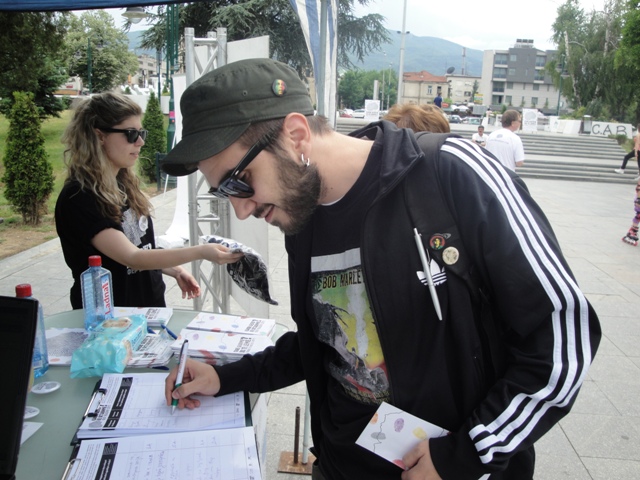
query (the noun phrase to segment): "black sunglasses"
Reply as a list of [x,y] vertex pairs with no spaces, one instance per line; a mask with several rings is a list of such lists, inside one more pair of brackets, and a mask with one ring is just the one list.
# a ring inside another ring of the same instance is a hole
[[143,129],[142,130],[130,129],[105,128],[99,129],[103,131],[109,133],[123,133],[126,135],[128,143],[134,144],[138,139],[138,138],[142,138],[143,141],[145,141],[147,136],[148,131]]
[[230,174],[223,179],[218,187],[210,187],[208,193],[219,198],[227,198],[230,196],[241,198],[248,198],[254,195],[254,190],[248,184],[237,177],[271,142],[275,135],[266,135],[250,148]]

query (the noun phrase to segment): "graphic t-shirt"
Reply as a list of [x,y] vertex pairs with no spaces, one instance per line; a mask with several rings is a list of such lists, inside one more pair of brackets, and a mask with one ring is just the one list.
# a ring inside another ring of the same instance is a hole
[[314,232],[311,265],[311,281],[312,301],[319,339],[330,347],[330,358],[326,359],[327,371],[339,387],[337,392],[361,404],[376,405],[389,400],[389,386],[386,367],[375,323],[364,283],[360,252],[360,235],[363,218],[367,208],[374,199],[377,191],[379,163],[372,154],[355,185],[344,197],[333,205],[320,207],[314,216]]

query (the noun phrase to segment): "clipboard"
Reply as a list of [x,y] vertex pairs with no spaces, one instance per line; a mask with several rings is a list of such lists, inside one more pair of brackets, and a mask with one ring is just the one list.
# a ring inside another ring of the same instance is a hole
[[[78,427],[79,428],[87,417],[95,416],[95,412],[97,407],[96,401],[98,404],[102,396],[106,395],[106,389],[100,388],[101,380],[97,381],[93,391],[87,408],[83,414]],[[80,441],[78,438],[78,430],[77,428],[70,443],[70,445],[75,447],[74,452],[76,451]]]
[[166,406],[164,395],[164,381],[167,374],[159,373],[127,373],[123,374],[107,374],[97,383],[78,427],[71,441],[71,445],[75,446],[84,439],[91,439],[180,432],[243,427],[252,425],[250,401],[248,392],[238,392],[218,397],[200,397],[201,407],[191,410],[176,410],[175,415],[171,414],[171,408]]
[[[93,480],[97,478],[140,478],[139,473],[151,474],[151,478],[165,479],[174,478],[186,479],[205,476],[210,472],[210,467],[221,473],[221,478],[241,478],[258,480],[262,479],[255,435],[253,427],[241,427],[217,430],[206,430],[88,440],[84,440],[74,448],[61,480],[79,479],[84,480]],[[184,471],[177,468],[189,465],[188,470]]]

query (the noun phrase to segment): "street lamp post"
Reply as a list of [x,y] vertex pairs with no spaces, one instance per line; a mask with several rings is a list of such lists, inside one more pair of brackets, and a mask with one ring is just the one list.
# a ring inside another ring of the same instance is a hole
[[561,98],[563,83],[564,78],[568,77],[568,75],[565,71],[565,63],[564,65],[565,56],[561,54],[560,58],[560,62],[561,62],[559,66],[560,76],[559,82],[558,97],[556,114],[559,118],[560,112],[560,106]]
[[92,92],[92,56],[91,43],[91,39],[90,36],[87,40],[88,44],[87,51],[87,68],[88,86],[88,90],[90,96]]
[[170,98],[169,105],[169,124],[167,130],[167,152],[171,151],[174,142],[175,134],[175,107],[173,81],[173,73],[177,70],[178,58],[179,22],[179,4],[169,4],[167,8],[167,80],[169,83]]
[[397,104],[401,103],[402,94],[403,86],[403,76],[405,45],[405,37],[408,32],[406,32],[406,20],[407,4],[407,0],[404,0],[403,15],[402,27],[401,36],[401,44],[399,66],[398,90],[397,95]]

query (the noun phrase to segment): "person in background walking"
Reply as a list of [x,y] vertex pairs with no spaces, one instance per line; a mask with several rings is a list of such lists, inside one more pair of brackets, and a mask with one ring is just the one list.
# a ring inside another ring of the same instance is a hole
[[614,169],[614,172],[620,174],[624,174],[627,163],[630,158],[635,157],[638,167],[638,176],[636,180],[640,179],[640,160],[638,152],[640,151],[640,124],[637,125],[637,133],[634,138],[634,144],[633,148],[629,153],[624,156],[620,169]]
[[507,110],[502,116],[502,127],[489,135],[485,148],[495,156],[499,160],[501,164],[513,171],[524,164],[524,160],[525,156],[522,141],[519,136],[514,133],[521,127],[521,117],[519,112],[515,110]]
[[439,91],[438,90],[437,95],[434,99],[433,103],[439,108],[442,108],[442,103],[443,99],[441,95],[441,91]]
[[629,230],[626,235],[622,239],[622,241],[631,245],[636,246],[638,245],[638,228],[640,221],[640,175],[637,180],[638,180],[636,187],[636,196],[634,200],[634,205],[635,215],[632,220],[632,224]]

